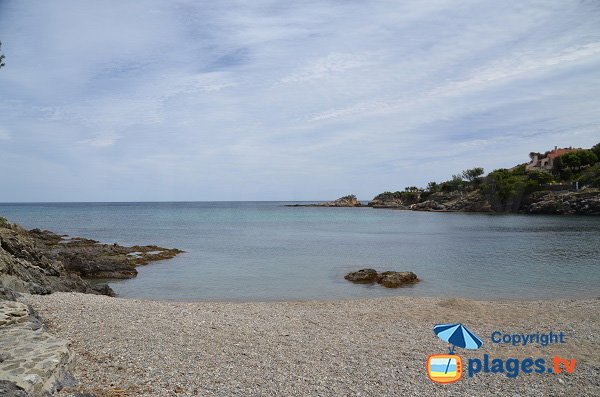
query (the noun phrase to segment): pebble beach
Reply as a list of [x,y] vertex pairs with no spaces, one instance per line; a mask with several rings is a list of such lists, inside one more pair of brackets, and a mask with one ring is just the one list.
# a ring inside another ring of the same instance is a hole
[[[600,325],[600,299],[525,301],[480,301],[459,299],[398,297],[392,298],[328,301],[256,302],[185,302],[126,299],[75,293],[56,293],[46,296],[24,295],[23,301],[33,306],[47,322],[48,332],[69,342],[75,357],[74,375],[76,383],[57,394],[65,396],[88,392],[101,396],[403,396],[412,395],[487,396],[491,395],[548,396],[568,395],[595,396],[600,395],[600,338],[597,331]],[[467,373],[456,383],[445,385],[434,384],[427,376],[425,365],[428,355],[447,353],[448,344],[436,337],[431,328],[438,323],[464,323],[485,342],[478,351],[456,349],[463,361],[488,355],[497,358],[544,358],[550,361],[556,355],[577,360],[572,374],[530,373],[510,378],[501,373],[479,373],[469,377]],[[495,331],[506,333],[526,333],[565,332],[565,343],[519,346],[491,343],[490,335]]]

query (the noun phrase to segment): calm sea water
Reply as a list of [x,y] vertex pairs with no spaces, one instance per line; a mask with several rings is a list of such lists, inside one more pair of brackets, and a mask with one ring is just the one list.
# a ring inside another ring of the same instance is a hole
[[[362,208],[289,208],[278,202],[179,202],[175,203],[118,203],[0,204],[0,215],[29,228],[37,227],[75,236],[82,236],[110,243],[131,244],[155,244],[183,249],[185,253],[173,259],[140,267],[138,278],[109,283],[121,297],[190,300],[273,300],[349,298],[403,295],[432,296],[456,296],[480,298],[535,298],[597,296],[600,289],[600,217],[535,216],[413,212]],[[377,286],[354,285],[343,279],[344,273],[367,266],[383,270],[414,271],[423,281],[412,286],[394,290]]]

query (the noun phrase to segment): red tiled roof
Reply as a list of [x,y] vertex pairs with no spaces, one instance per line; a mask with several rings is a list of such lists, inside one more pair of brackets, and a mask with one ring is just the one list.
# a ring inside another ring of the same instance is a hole
[[555,158],[565,154],[579,151],[582,149],[562,148],[561,149],[557,149],[550,151],[546,157],[551,159],[555,159]]

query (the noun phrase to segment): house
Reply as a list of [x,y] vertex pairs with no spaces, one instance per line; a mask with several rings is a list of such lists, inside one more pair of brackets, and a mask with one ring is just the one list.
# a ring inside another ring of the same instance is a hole
[[526,170],[532,170],[541,169],[549,171],[553,169],[554,165],[554,160],[558,157],[565,154],[579,151],[584,149],[578,148],[558,148],[556,145],[554,149],[543,154],[537,153],[530,153],[531,163],[526,165]]

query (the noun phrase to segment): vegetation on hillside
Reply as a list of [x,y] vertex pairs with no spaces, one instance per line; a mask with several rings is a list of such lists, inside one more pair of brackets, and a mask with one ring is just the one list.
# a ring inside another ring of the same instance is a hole
[[509,169],[497,169],[485,175],[483,168],[479,167],[465,170],[446,181],[440,182],[429,182],[426,188],[418,188],[414,186],[406,187],[404,191],[385,192],[375,197],[374,200],[389,201],[397,200],[407,205],[426,200],[433,194],[456,193],[462,194],[477,191],[482,193],[495,211],[517,211],[523,201],[535,192],[552,189],[556,185],[569,186],[578,183],[580,188],[587,187],[593,187],[600,188],[600,143],[589,149],[565,154],[556,158],[554,162],[554,168],[549,171],[543,169],[527,170],[525,163]]

